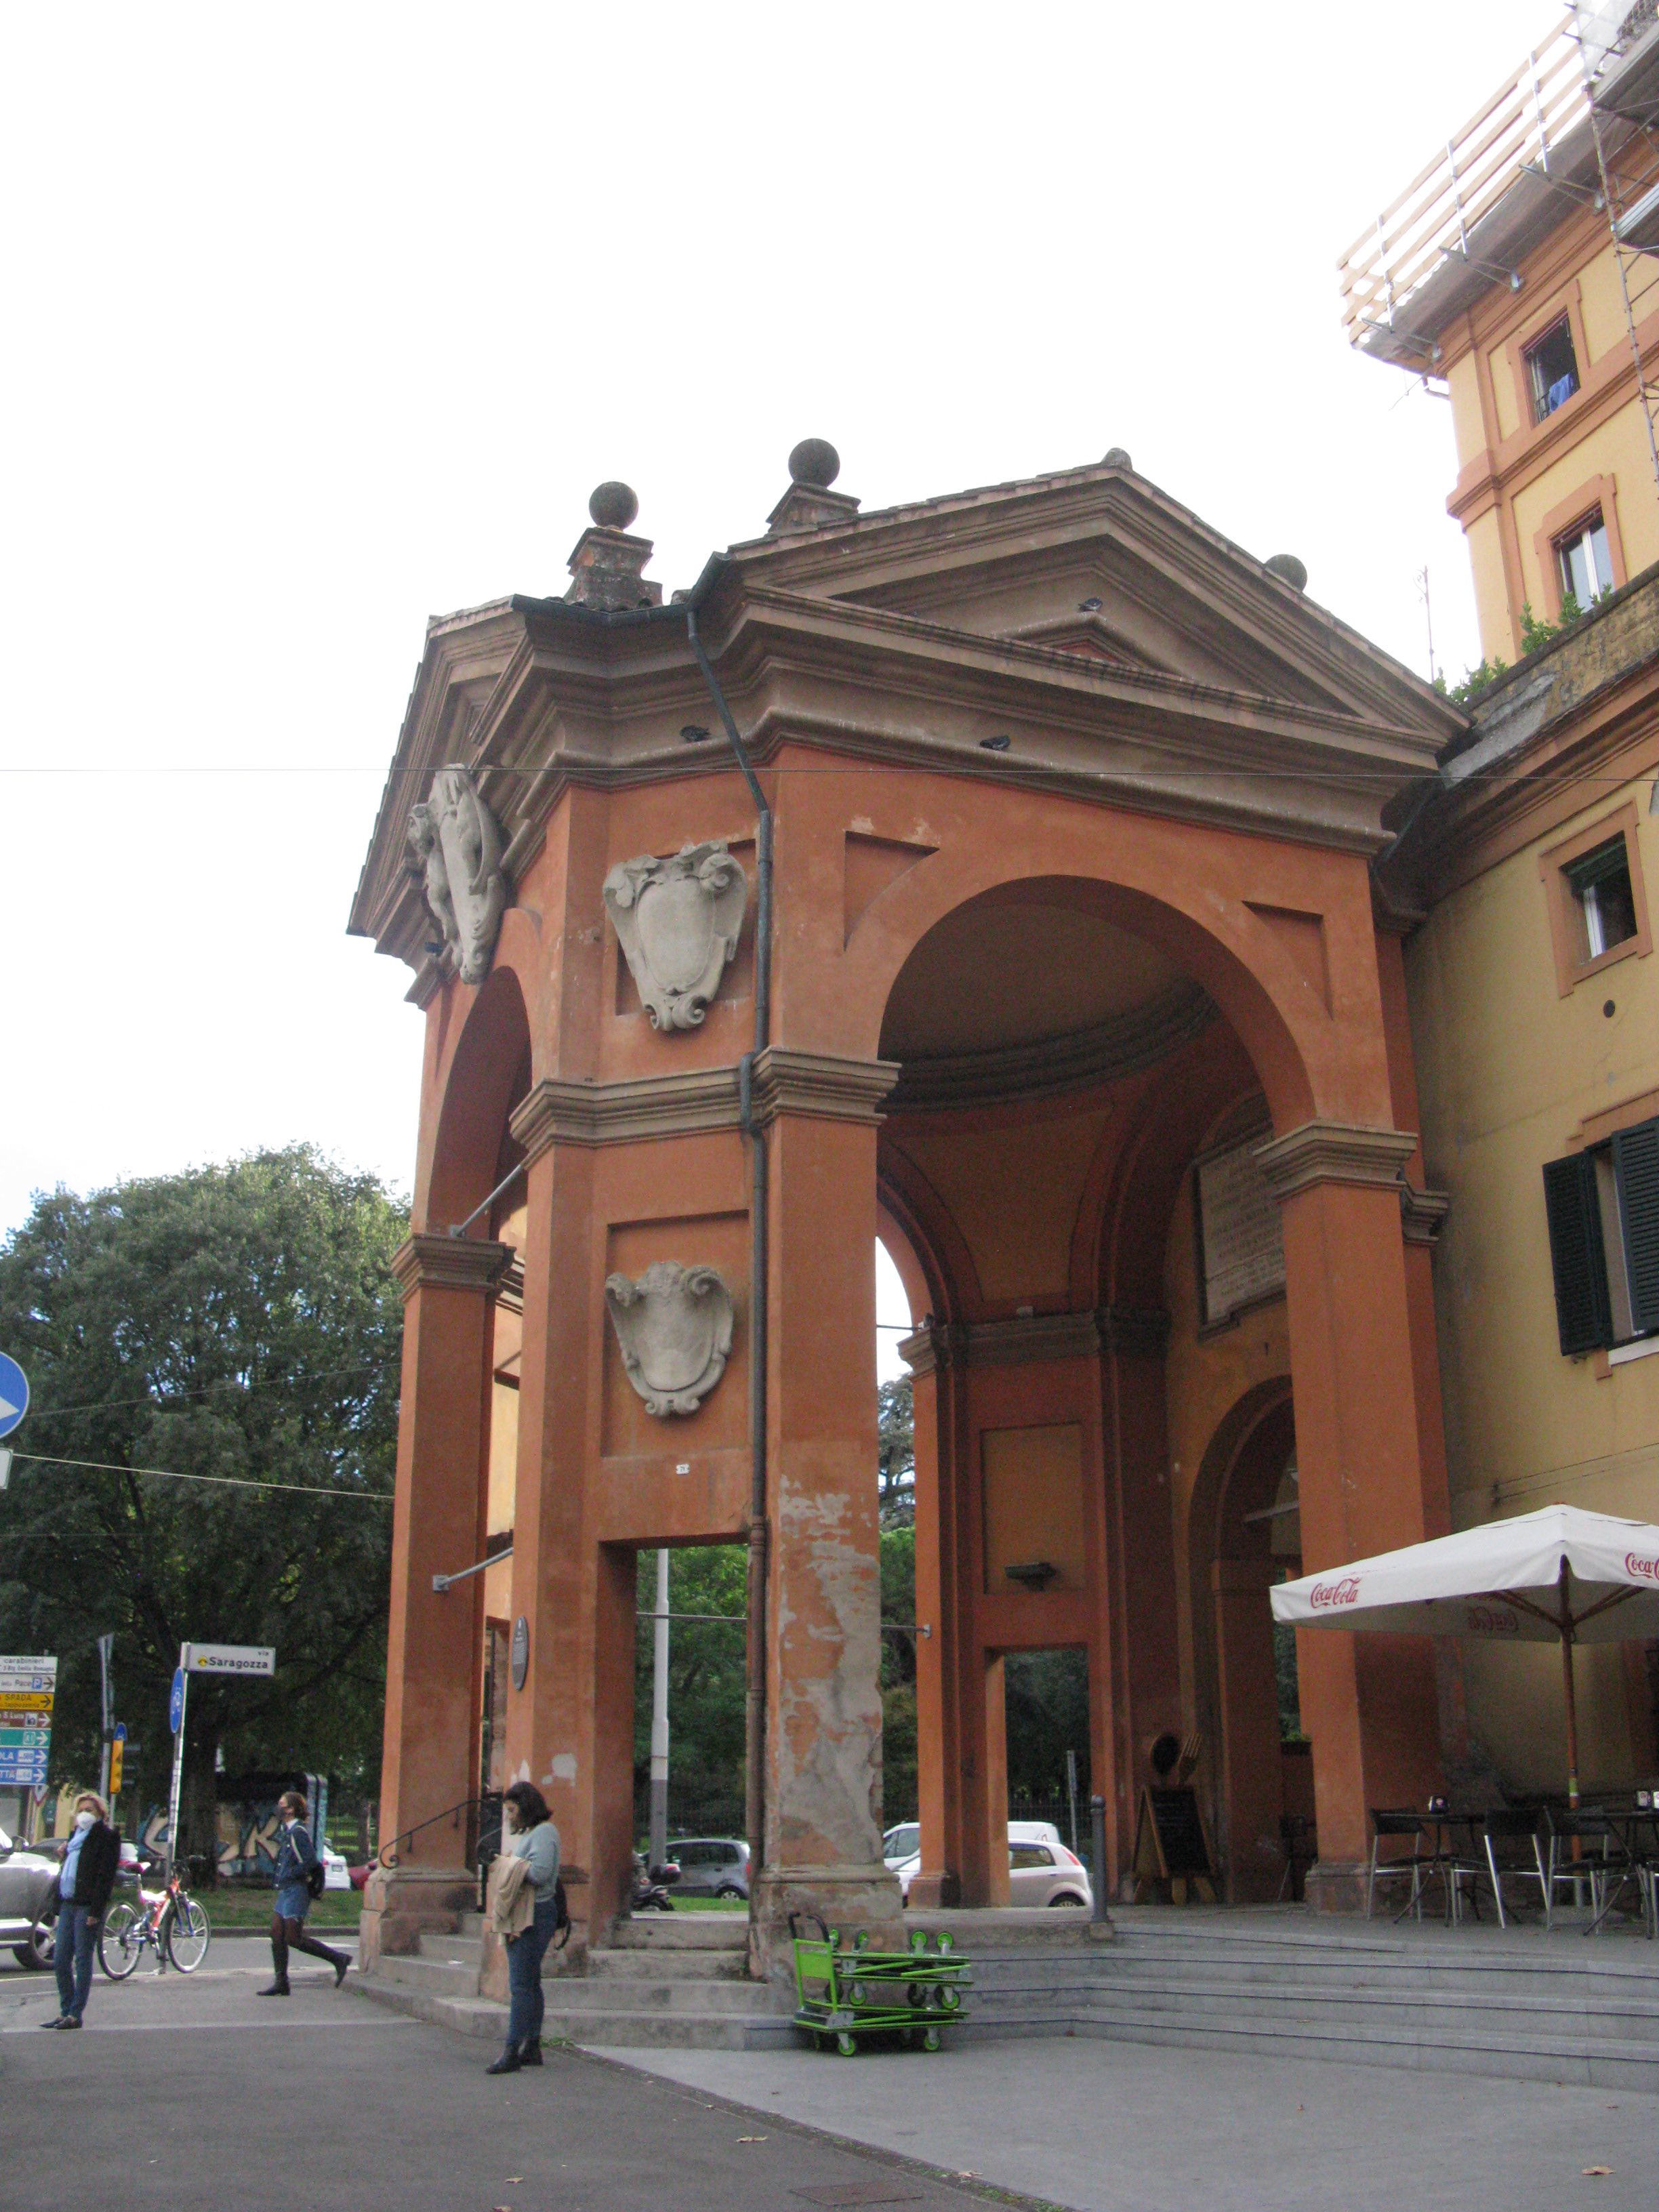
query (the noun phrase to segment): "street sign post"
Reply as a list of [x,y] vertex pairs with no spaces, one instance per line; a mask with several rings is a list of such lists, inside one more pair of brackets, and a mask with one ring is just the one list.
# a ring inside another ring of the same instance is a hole
[[19,1364],[7,1355],[0,1352],[0,1439],[6,1437],[20,1425],[27,1412],[29,1400],[29,1388],[26,1376]]
[[175,1739],[169,1801],[167,1851],[170,1869],[176,1864],[185,1747],[188,1682],[191,1674],[251,1678],[274,1676],[274,1648],[185,1643],[181,1644],[178,1668],[173,1677],[169,1708],[169,1723]]
[[113,1633],[105,1633],[96,1639],[100,1670],[101,1699],[100,1743],[101,1747],[100,1794],[107,1802],[111,1795],[110,1772],[112,1722],[112,1692],[110,1672],[113,1642]]
[[57,1656],[0,1656],[0,1786],[33,1788],[46,1784],[55,1692]]

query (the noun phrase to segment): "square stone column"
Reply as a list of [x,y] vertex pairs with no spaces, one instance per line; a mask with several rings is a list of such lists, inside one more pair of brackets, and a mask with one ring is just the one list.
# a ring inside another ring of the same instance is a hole
[[[1425,1476],[1402,1212],[1402,1170],[1416,1139],[1397,1131],[1313,1121],[1267,1143],[1257,1155],[1282,1202],[1304,1572],[1316,1572],[1441,1534],[1446,1506]],[[1359,1910],[1364,1904],[1360,1869],[1369,1855],[1368,1808],[1422,1804],[1443,1782],[1435,1658],[1431,1638],[1322,1630],[1297,1632],[1302,1719],[1313,1744],[1320,1859],[1308,1877],[1308,1898],[1322,1910]]]
[[866,1929],[884,1945],[901,1940],[902,1901],[881,1856],[879,1581],[873,1256],[876,1232],[876,1099],[890,1086],[895,1070],[773,1053],[762,1058],[759,1090],[770,1121],[771,1273],[769,1474],[768,1679],[764,1863],[754,1883],[753,1925],[759,1968],[780,1982],[790,1973],[788,1915],[802,1909],[844,1930]]
[[478,1726],[473,1703],[482,1624],[482,1578],[438,1593],[434,1575],[453,1574],[483,1557],[494,1338],[493,1293],[514,1257],[507,1244],[420,1233],[400,1247],[392,1263],[405,1296],[398,1454],[394,1510],[380,1830],[397,1862],[371,1876],[362,1918],[362,1957],[367,1966],[380,1951],[412,1951],[422,1927],[450,1928],[472,1901],[476,1880],[468,1862],[471,1799],[477,1789]]

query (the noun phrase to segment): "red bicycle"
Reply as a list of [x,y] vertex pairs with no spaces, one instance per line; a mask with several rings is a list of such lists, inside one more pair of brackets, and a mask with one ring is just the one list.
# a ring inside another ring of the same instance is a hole
[[160,1891],[149,1892],[140,1887],[138,1905],[123,1899],[107,1907],[98,1931],[98,1956],[103,1972],[112,1980],[125,1979],[135,1971],[146,1948],[155,1951],[158,1972],[170,1965],[184,1974],[194,1972],[207,1956],[211,1929],[204,1907],[188,1894],[183,1874],[175,1869]]

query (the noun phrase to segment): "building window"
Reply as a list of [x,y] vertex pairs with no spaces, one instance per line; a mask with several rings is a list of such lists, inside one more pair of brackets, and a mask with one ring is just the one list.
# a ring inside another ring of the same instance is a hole
[[1626,839],[1620,834],[1565,866],[1562,872],[1573,908],[1578,964],[1587,964],[1636,937],[1638,930]]
[[1543,1176],[1560,1350],[1567,1357],[1617,1346],[1659,1334],[1659,1117],[1614,1134],[1609,1142],[1545,1164]]
[[1542,422],[1579,389],[1579,377],[1569,318],[1564,316],[1524,351],[1532,397],[1534,422]]
[[1612,590],[1614,581],[1607,533],[1599,508],[1553,542],[1563,602],[1571,597],[1581,611],[1589,607],[1601,593]]
[[1653,946],[1638,842],[1638,808],[1631,802],[1540,854],[1538,863],[1546,897],[1559,994],[1566,997],[1581,983],[1618,961],[1649,955]]

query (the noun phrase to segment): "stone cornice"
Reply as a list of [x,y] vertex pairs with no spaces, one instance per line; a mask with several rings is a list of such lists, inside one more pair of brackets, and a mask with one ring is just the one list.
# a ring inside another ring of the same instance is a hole
[[1405,1164],[1417,1148],[1413,1134],[1385,1128],[1314,1119],[1263,1145],[1254,1154],[1273,1194],[1281,1201],[1316,1183],[1328,1182],[1401,1188]]
[[[511,1133],[531,1161],[553,1143],[598,1145],[669,1138],[740,1127],[738,1069],[726,1066],[603,1084],[544,1079],[524,1099],[510,1118]],[[763,1127],[785,1114],[876,1124],[882,1117],[878,1109],[898,1075],[896,1065],[769,1048],[755,1061],[752,1082],[752,1116]]]
[[463,1289],[486,1292],[495,1290],[514,1266],[517,1256],[512,1246],[495,1242],[419,1232],[410,1236],[393,1255],[390,1265],[406,1300],[420,1289]]
[[1414,1188],[1408,1182],[1402,1184],[1400,1194],[1403,1234],[1406,1243],[1432,1246],[1437,1238],[1449,1211],[1450,1199],[1447,1193]]
[[1213,1004],[1199,986],[1182,982],[1144,1006],[1079,1031],[1033,1043],[958,1054],[913,1057],[902,1062],[889,1104],[891,1110],[927,1111],[1041,1098],[1100,1085],[1154,1062],[1205,1028],[1216,1014]]
[[555,1142],[590,1146],[678,1136],[738,1127],[739,1119],[737,1070],[729,1065],[604,1084],[545,1079],[534,1086],[510,1116],[509,1130],[532,1162]]
[[771,1046],[757,1056],[752,1076],[755,1118],[765,1123],[781,1113],[875,1124],[883,1118],[878,1109],[901,1075],[898,1064],[882,1060],[871,1061],[799,1052]]
[[1164,1310],[1108,1306],[1079,1311],[1026,1316],[973,1324],[930,1322],[899,1341],[898,1351],[915,1375],[951,1367],[980,1367],[1099,1357],[1105,1352],[1122,1356],[1161,1358],[1166,1349],[1170,1318]]

